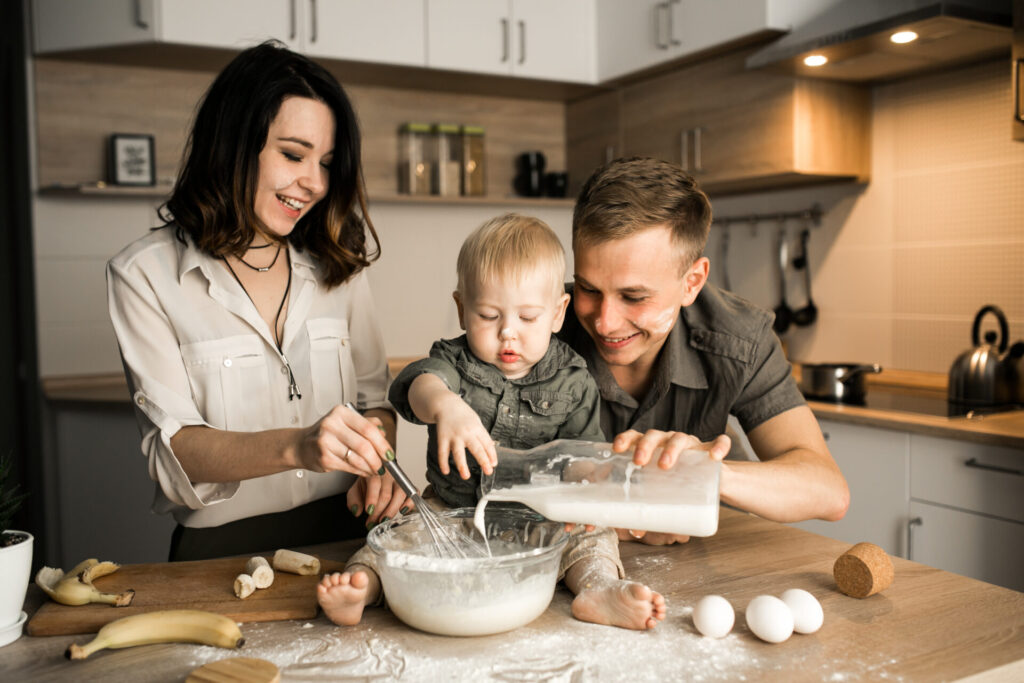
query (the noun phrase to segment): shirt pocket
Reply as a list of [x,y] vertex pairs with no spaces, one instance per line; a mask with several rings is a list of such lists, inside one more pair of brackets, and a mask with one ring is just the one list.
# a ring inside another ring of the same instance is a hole
[[346,401],[356,402],[356,376],[351,347],[351,341],[347,321],[343,319],[328,318],[308,319],[306,327],[310,343],[310,367],[312,379],[314,406],[321,415]]
[[269,400],[270,383],[263,341],[256,335],[241,335],[221,339],[189,343],[181,346],[180,350],[197,407],[206,422],[216,428],[238,431],[253,431],[264,428],[271,411]]
[[522,439],[543,443],[554,439],[578,400],[571,393],[554,391],[532,390],[526,390],[521,393],[522,400],[526,403],[530,410],[532,419],[524,421],[524,432],[530,432],[519,435]]

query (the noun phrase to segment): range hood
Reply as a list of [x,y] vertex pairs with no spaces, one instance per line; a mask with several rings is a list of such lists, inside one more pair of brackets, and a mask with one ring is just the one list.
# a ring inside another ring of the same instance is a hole
[[[855,82],[883,81],[1009,52],[1012,40],[1012,0],[842,0],[749,57],[746,62],[748,68],[778,68],[804,76]],[[909,43],[897,44],[890,37],[898,31],[913,31],[918,37]],[[828,61],[820,66],[808,66],[803,60],[810,55],[819,55]]]

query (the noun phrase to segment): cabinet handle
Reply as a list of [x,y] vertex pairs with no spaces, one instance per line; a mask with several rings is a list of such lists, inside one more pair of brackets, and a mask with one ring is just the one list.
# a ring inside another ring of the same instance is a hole
[[975,458],[971,458],[964,463],[966,467],[974,468],[1003,473],[1011,474],[1019,476],[1024,476],[1024,471],[1017,469],[988,464],[980,462]]
[[520,31],[520,57],[517,64],[523,64],[526,59],[526,32],[525,21],[520,20],[518,23]]
[[909,520],[907,524],[907,559],[913,561],[914,559],[912,549],[912,545],[913,531],[914,527],[923,526],[923,519],[920,517],[916,517]]
[[702,164],[702,127],[697,127],[693,129],[694,149],[693,157],[694,159],[694,172],[701,172],[704,170]]
[[1015,117],[1017,121],[1024,122],[1024,98],[1022,98],[1021,86],[1022,74],[1022,70],[1024,70],[1024,58],[1019,58],[1015,61],[1014,68],[1014,86],[1013,90],[1014,96],[1014,105]]
[[685,129],[681,132],[680,139],[680,165],[684,171],[689,171],[689,139],[690,129]]
[[681,41],[675,37],[675,33],[674,29],[675,25],[673,7],[682,0],[669,0],[668,5],[668,33],[671,45],[677,46],[682,45]]
[[[669,2],[664,2],[657,5],[655,9],[656,15],[656,45],[658,49],[668,50],[669,42],[661,40],[665,30],[665,19],[666,13],[670,12]],[[671,26],[669,26],[669,31],[671,30]]]
[[318,23],[317,0],[310,0],[310,4],[312,17],[311,34],[311,43],[315,43],[318,39]]
[[290,0],[289,7],[289,20],[290,24],[289,37],[289,41],[294,41],[296,37],[297,24],[296,15],[296,0]]
[[144,29],[150,27],[150,21],[148,16],[150,7],[149,0],[134,0],[134,20],[136,25]]
[[507,62],[509,58],[509,44],[510,40],[509,31],[509,22],[507,18],[502,18],[500,21],[502,29],[502,56],[500,61],[503,63]]

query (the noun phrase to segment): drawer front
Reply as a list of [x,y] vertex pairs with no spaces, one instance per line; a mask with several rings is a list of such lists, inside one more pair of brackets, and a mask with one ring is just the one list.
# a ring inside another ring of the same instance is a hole
[[1019,591],[1024,590],[1024,572],[1020,571],[1024,563],[1024,524],[1017,523],[925,503],[911,502],[910,511],[914,522],[910,530],[910,560],[940,569]]
[[910,485],[912,498],[994,516],[1024,523],[1024,477],[1019,472],[1024,471],[1024,451],[917,435],[911,435],[911,468]]

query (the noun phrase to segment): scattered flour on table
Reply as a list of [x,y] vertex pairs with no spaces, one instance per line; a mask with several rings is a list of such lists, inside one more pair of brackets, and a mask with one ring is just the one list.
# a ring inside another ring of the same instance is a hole
[[[573,683],[592,681],[687,681],[804,680],[844,682],[858,680],[903,680],[890,672],[898,660],[879,657],[877,661],[853,663],[830,657],[816,636],[793,636],[800,645],[766,645],[747,631],[739,614],[737,627],[723,639],[703,638],[691,626],[692,607],[670,608],[669,617],[652,631],[638,632],[574,621],[569,613],[569,595],[558,592],[543,627],[527,625],[509,633],[473,638],[452,638],[422,633],[410,628],[396,639],[393,617],[382,610],[371,610],[357,627],[337,627],[323,617],[307,623],[243,624],[246,645],[236,653],[212,647],[191,646],[192,668],[232,656],[256,657],[272,661],[281,669],[283,682],[350,681],[481,681]],[[282,625],[290,624],[294,627],[282,637]],[[459,654],[440,654],[441,649]]]

